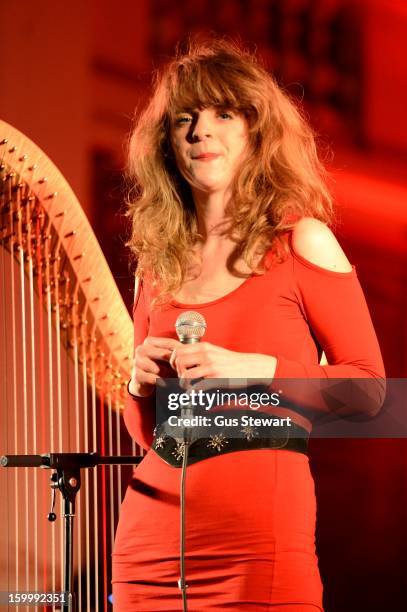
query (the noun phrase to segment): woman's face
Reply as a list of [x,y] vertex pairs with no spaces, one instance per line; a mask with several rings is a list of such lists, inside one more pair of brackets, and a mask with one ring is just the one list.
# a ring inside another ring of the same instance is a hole
[[236,169],[245,156],[248,148],[248,126],[246,118],[240,112],[221,109],[214,107],[208,107],[191,111],[180,111],[172,118],[170,137],[178,168],[192,188],[209,193],[226,190],[235,176]]

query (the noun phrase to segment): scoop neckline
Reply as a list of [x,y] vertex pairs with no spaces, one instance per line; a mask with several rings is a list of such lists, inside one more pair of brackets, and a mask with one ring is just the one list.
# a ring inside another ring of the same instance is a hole
[[210,301],[199,303],[186,303],[173,299],[170,300],[170,304],[175,307],[180,308],[200,308],[210,306],[218,303],[223,301],[227,299],[231,296],[238,292],[252,280],[257,275],[251,274],[248,278],[244,279],[244,281],[233,290],[220,297]]
[[[292,257],[307,267],[326,275],[341,278],[348,278],[356,274],[356,266],[351,263],[352,269],[346,272],[330,270],[313,263],[295,251],[292,244],[292,234],[290,231],[288,237],[289,250]],[[258,275],[252,274],[247,278],[237,287],[223,296],[210,301],[199,303],[185,303],[171,298],[169,304],[177,308],[188,309],[207,307],[219,303],[228,299],[243,288]],[[269,250],[266,256],[267,257],[270,251]]]

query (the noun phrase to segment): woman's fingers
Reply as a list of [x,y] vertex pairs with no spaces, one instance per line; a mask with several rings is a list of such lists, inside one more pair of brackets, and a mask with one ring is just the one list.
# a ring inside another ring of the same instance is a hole
[[163,360],[168,361],[175,370],[173,357],[175,348],[181,345],[179,341],[169,338],[163,338],[147,337],[143,343],[143,344],[136,348],[136,354],[147,355],[150,359]]
[[175,348],[181,346],[181,343],[177,340],[171,338],[149,337],[144,340],[144,345],[150,345],[161,348],[171,351]]
[[[210,376],[210,365],[213,360],[214,347],[207,342],[193,345],[181,345],[181,347],[175,349],[170,360],[172,367],[177,370],[177,373],[180,378],[186,377],[191,378],[198,378],[204,375],[206,376]],[[205,374],[199,374],[198,376],[190,375],[191,369],[198,367],[204,368]]]
[[159,375],[160,368],[156,361],[163,360],[169,361],[174,348],[180,345],[179,341],[169,338],[147,337],[142,344],[136,347],[133,365],[132,376],[130,383],[129,389],[132,394],[144,396],[151,393]]
[[137,356],[135,359],[131,383],[131,387],[136,390],[135,395],[140,395],[148,394],[152,391],[153,387],[156,383],[159,373],[159,368],[157,364],[146,356]]
[[150,359],[161,360],[169,360],[170,356],[171,356],[172,350],[167,348],[161,348],[151,344],[143,344],[136,348],[135,355],[136,361],[140,357],[146,356]]
[[176,356],[175,361],[176,368],[182,371],[188,368],[191,368],[198,365],[203,365],[204,357],[203,355],[198,353],[190,354],[178,355],[178,351],[175,351]]
[[139,355],[135,360],[135,364],[136,376],[138,371],[142,371],[151,373],[158,374],[160,370],[158,364],[147,356],[143,355]]
[[171,352],[170,356],[169,361],[170,366],[175,370],[177,370],[176,360],[177,356],[176,349],[175,347]]

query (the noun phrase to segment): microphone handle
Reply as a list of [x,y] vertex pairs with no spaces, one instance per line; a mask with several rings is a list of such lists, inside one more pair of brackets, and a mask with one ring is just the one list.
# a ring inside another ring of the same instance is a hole
[[[192,418],[194,415],[194,409],[192,404],[181,407],[180,413],[182,418]],[[186,344],[199,343],[200,341],[200,337],[190,337],[188,338],[184,337],[179,339],[182,344]],[[187,438],[187,434],[188,428],[184,428],[184,432],[183,436],[185,441]],[[188,391],[185,392],[188,393]]]

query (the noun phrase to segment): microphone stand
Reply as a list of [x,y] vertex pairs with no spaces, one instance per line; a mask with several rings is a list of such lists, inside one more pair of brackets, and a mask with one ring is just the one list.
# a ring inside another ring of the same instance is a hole
[[[50,477],[53,493],[57,488],[61,493],[64,500],[64,583],[63,587],[64,595],[64,601],[62,607],[67,608],[69,612],[76,612],[76,599],[73,590],[73,533],[75,510],[75,499],[81,485],[81,469],[95,467],[99,465],[124,464],[134,465],[141,462],[144,456],[101,456],[95,452],[90,453],[50,453],[38,455],[5,455],[0,458],[0,466],[5,467],[38,467],[54,470]],[[48,520],[52,522],[56,520],[56,515],[51,511],[48,515]]]
[[[187,594],[186,590],[189,586],[186,582],[185,555],[186,519],[185,496],[187,465],[188,462],[189,446],[191,438],[191,433],[188,427],[184,426],[182,442],[183,446],[183,459],[181,471],[180,492],[180,577],[178,584],[182,594],[183,608],[183,612],[188,612],[187,598]],[[191,406],[187,406],[181,409],[181,414],[184,419],[189,418],[193,416],[193,409]]]
[[[181,591],[183,606],[183,612],[188,612],[186,575],[185,566],[185,550],[186,528],[185,496],[186,478],[189,448],[191,437],[189,428],[184,426],[182,439],[183,449],[180,488],[180,578],[178,582],[178,586]],[[175,326],[176,332],[180,342],[183,344],[190,344],[199,342],[206,330],[206,323],[205,318],[201,314],[194,311],[188,311],[181,314],[177,319]],[[193,407],[191,405],[181,408],[181,416],[185,418],[193,417]]]

